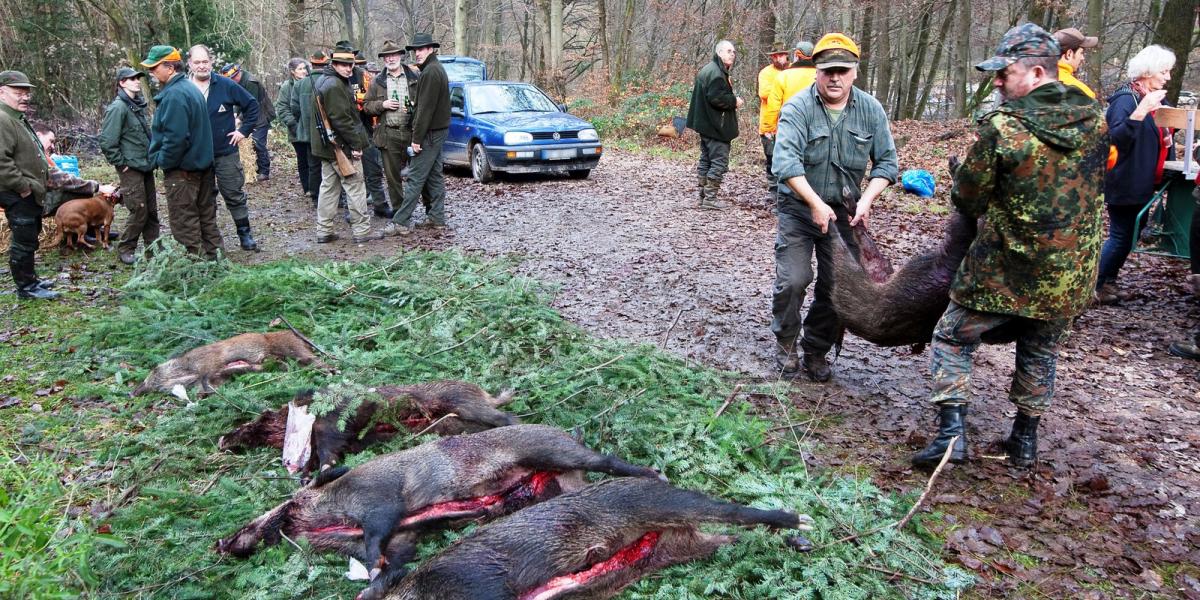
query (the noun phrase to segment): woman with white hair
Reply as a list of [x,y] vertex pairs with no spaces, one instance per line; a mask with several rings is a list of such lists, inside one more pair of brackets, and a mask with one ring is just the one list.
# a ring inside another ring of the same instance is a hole
[[1112,143],[1116,152],[1116,161],[1106,175],[1104,189],[1105,201],[1110,222],[1109,233],[1102,250],[1095,299],[1102,304],[1114,304],[1129,297],[1128,292],[1117,288],[1116,277],[1138,238],[1137,215],[1150,201],[1157,185],[1161,183],[1164,162],[1173,158],[1172,130],[1155,126],[1153,112],[1165,105],[1165,87],[1176,59],[1172,51],[1159,45],[1151,45],[1138,52],[1129,62],[1127,72],[1128,81],[1109,97],[1106,118]]

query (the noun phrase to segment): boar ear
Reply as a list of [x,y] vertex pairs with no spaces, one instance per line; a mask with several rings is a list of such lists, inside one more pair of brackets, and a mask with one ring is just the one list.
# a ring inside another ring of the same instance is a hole
[[310,486],[312,488],[318,488],[337,479],[350,470],[350,468],[345,466],[338,466],[321,471],[313,480]]

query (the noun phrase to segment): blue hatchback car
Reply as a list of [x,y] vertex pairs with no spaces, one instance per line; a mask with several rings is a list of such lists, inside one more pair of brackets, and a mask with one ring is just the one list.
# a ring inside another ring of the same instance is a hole
[[450,83],[451,120],[443,155],[445,164],[469,167],[475,179],[483,184],[492,181],[496,172],[523,173],[552,172],[566,172],[573,178],[585,178],[598,163],[603,150],[595,129],[589,122],[569,114],[538,87],[528,83],[489,80]]

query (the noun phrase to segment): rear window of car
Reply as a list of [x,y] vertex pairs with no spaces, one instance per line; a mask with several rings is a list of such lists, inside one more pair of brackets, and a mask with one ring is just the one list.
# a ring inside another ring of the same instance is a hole
[[453,61],[442,62],[449,81],[479,81],[484,79],[484,67],[482,63],[453,60]]

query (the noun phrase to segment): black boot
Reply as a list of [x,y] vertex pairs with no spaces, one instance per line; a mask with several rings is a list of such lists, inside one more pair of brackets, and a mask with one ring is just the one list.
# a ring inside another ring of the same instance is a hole
[[252,236],[250,224],[248,218],[243,218],[235,220],[236,230],[239,239],[240,245],[243,250],[257,252],[259,249],[256,242]]
[[17,288],[17,297],[25,299],[33,299],[48,300],[57,298],[60,294],[45,288],[41,287],[36,283],[28,284]]
[[950,440],[957,435],[949,461],[957,463],[967,462],[968,457],[965,421],[967,410],[967,405],[941,405],[939,415],[939,428],[937,436],[926,448],[913,455],[911,461],[914,467],[932,469],[938,465],[950,444]]
[[387,219],[391,219],[394,215],[394,211],[390,205],[386,203],[382,203],[374,206],[374,215]]
[[1036,461],[1037,447],[1037,431],[1041,416],[1032,416],[1022,411],[1018,411],[1009,437],[1004,441],[1003,445],[1007,453],[1007,459],[1010,464],[1022,469],[1031,467]]

